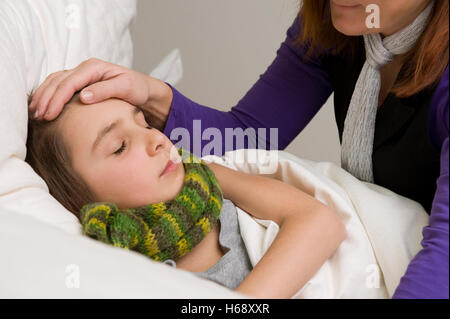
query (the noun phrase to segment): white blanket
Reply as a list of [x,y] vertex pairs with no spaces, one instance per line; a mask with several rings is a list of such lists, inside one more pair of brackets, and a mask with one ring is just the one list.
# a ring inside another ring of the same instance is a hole
[[[294,298],[391,298],[410,261],[421,248],[422,228],[428,224],[428,216],[420,204],[378,186],[360,181],[333,163],[317,163],[301,159],[285,152],[254,150],[240,150],[226,153],[224,157],[206,156],[205,160],[212,161],[240,171],[256,174],[263,174],[286,182],[300,188],[336,211],[346,226],[347,237],[334,254]],[[256,265],[270,246],[279,230],[278,225],[270,221],[262,221],[254,218],[238,208],[238,214],[241,233],[247,248],[252,264]]]

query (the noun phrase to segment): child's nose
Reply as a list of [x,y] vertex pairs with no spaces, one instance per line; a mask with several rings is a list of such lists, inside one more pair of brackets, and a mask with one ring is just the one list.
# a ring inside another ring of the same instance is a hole
[[161,134],[157,134],[150,136],[147,141],[147,153],[151,156],[153,156],[164,150],[166,142],[164,138]]

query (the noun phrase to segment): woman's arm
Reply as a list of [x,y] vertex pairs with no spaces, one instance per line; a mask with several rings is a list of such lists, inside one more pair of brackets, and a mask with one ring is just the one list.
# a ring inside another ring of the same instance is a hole
[[274,179],[233,170],[221,165],[212,163],[208,165],[216,175],[225,198],[229,199],[235,204],[256,218],[275,221],[280,227],[280,231],[270,248],[245,280],[238,286],[237,291],[258,298],[290,298],[301,289],[335,251],[346,236],[345,228],[336,213],[319,201],[291,185]]
[[437,181],[437,187],[431,210],[429,225],[423,229],[423,239],[421,243],[423,248],[414,258],[408,266],[406,273],[402,278],[399,285],[396,290],[393,298],[406,298],[423,299],[421,298],[445,299],[449,299],[449,79],[449,70],[448,66],[433,97],[430,118],[432,121],[430,127],[432,140],[436,146],[441,149],[440,171],[440,175]]
[[449,170],[449,139],[447,138],[444,144],[445,151],[442,152],[441,163],[441,174],[437,181],[438,185],[430,216],[430,223],[422,230],[423,238],[421,244],[423,248],[414,258],[410,263],[405,274],[401,279],[400,283],[395,292],[393,298],[398,299],[449,299]]

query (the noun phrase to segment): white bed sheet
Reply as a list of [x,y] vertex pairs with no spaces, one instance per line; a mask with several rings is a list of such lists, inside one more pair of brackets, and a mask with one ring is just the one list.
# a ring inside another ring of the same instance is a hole
[[[224,157],[207,156],[203,159],[224,165],[230,168],[254,174],[261,174],[284,181],[306,192],[337,212],[346,227],[347,237],[332,257],[328,260],[305,286],[292,298],[359,298],[370,299],[391,298],[410,262],[421,249],[422,229],[429,224],[429,216],[420,204],[376,185],[360,181],[344,170],[333,163],[323,162],[318,163],[299,158],[286,152],[257,150],[240,150],[226,153]],[[271,245],[279,230],[277,224],[271,221],[263,221],[253,218],[238,207],[238,214],[241,231],[252,264],[256,265]]]

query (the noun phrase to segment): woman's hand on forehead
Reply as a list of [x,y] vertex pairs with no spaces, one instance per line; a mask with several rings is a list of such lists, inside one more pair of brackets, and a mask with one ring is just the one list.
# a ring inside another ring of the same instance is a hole
[[122,66],[114,64],[94,58],[92,58],[83,62],[74,69],[60,71],[50,74],[34,93],[28,109],[35,119],[51,121],[55,119],[61,112],[64,106],[69,102],[76,92],[82,90],[80,94],[80,101],[85,104],[94,104],[112,98],[118,98],[137,106],[145,105],[160,89],[156,87],[164,83],[133,70],[128,69]]

